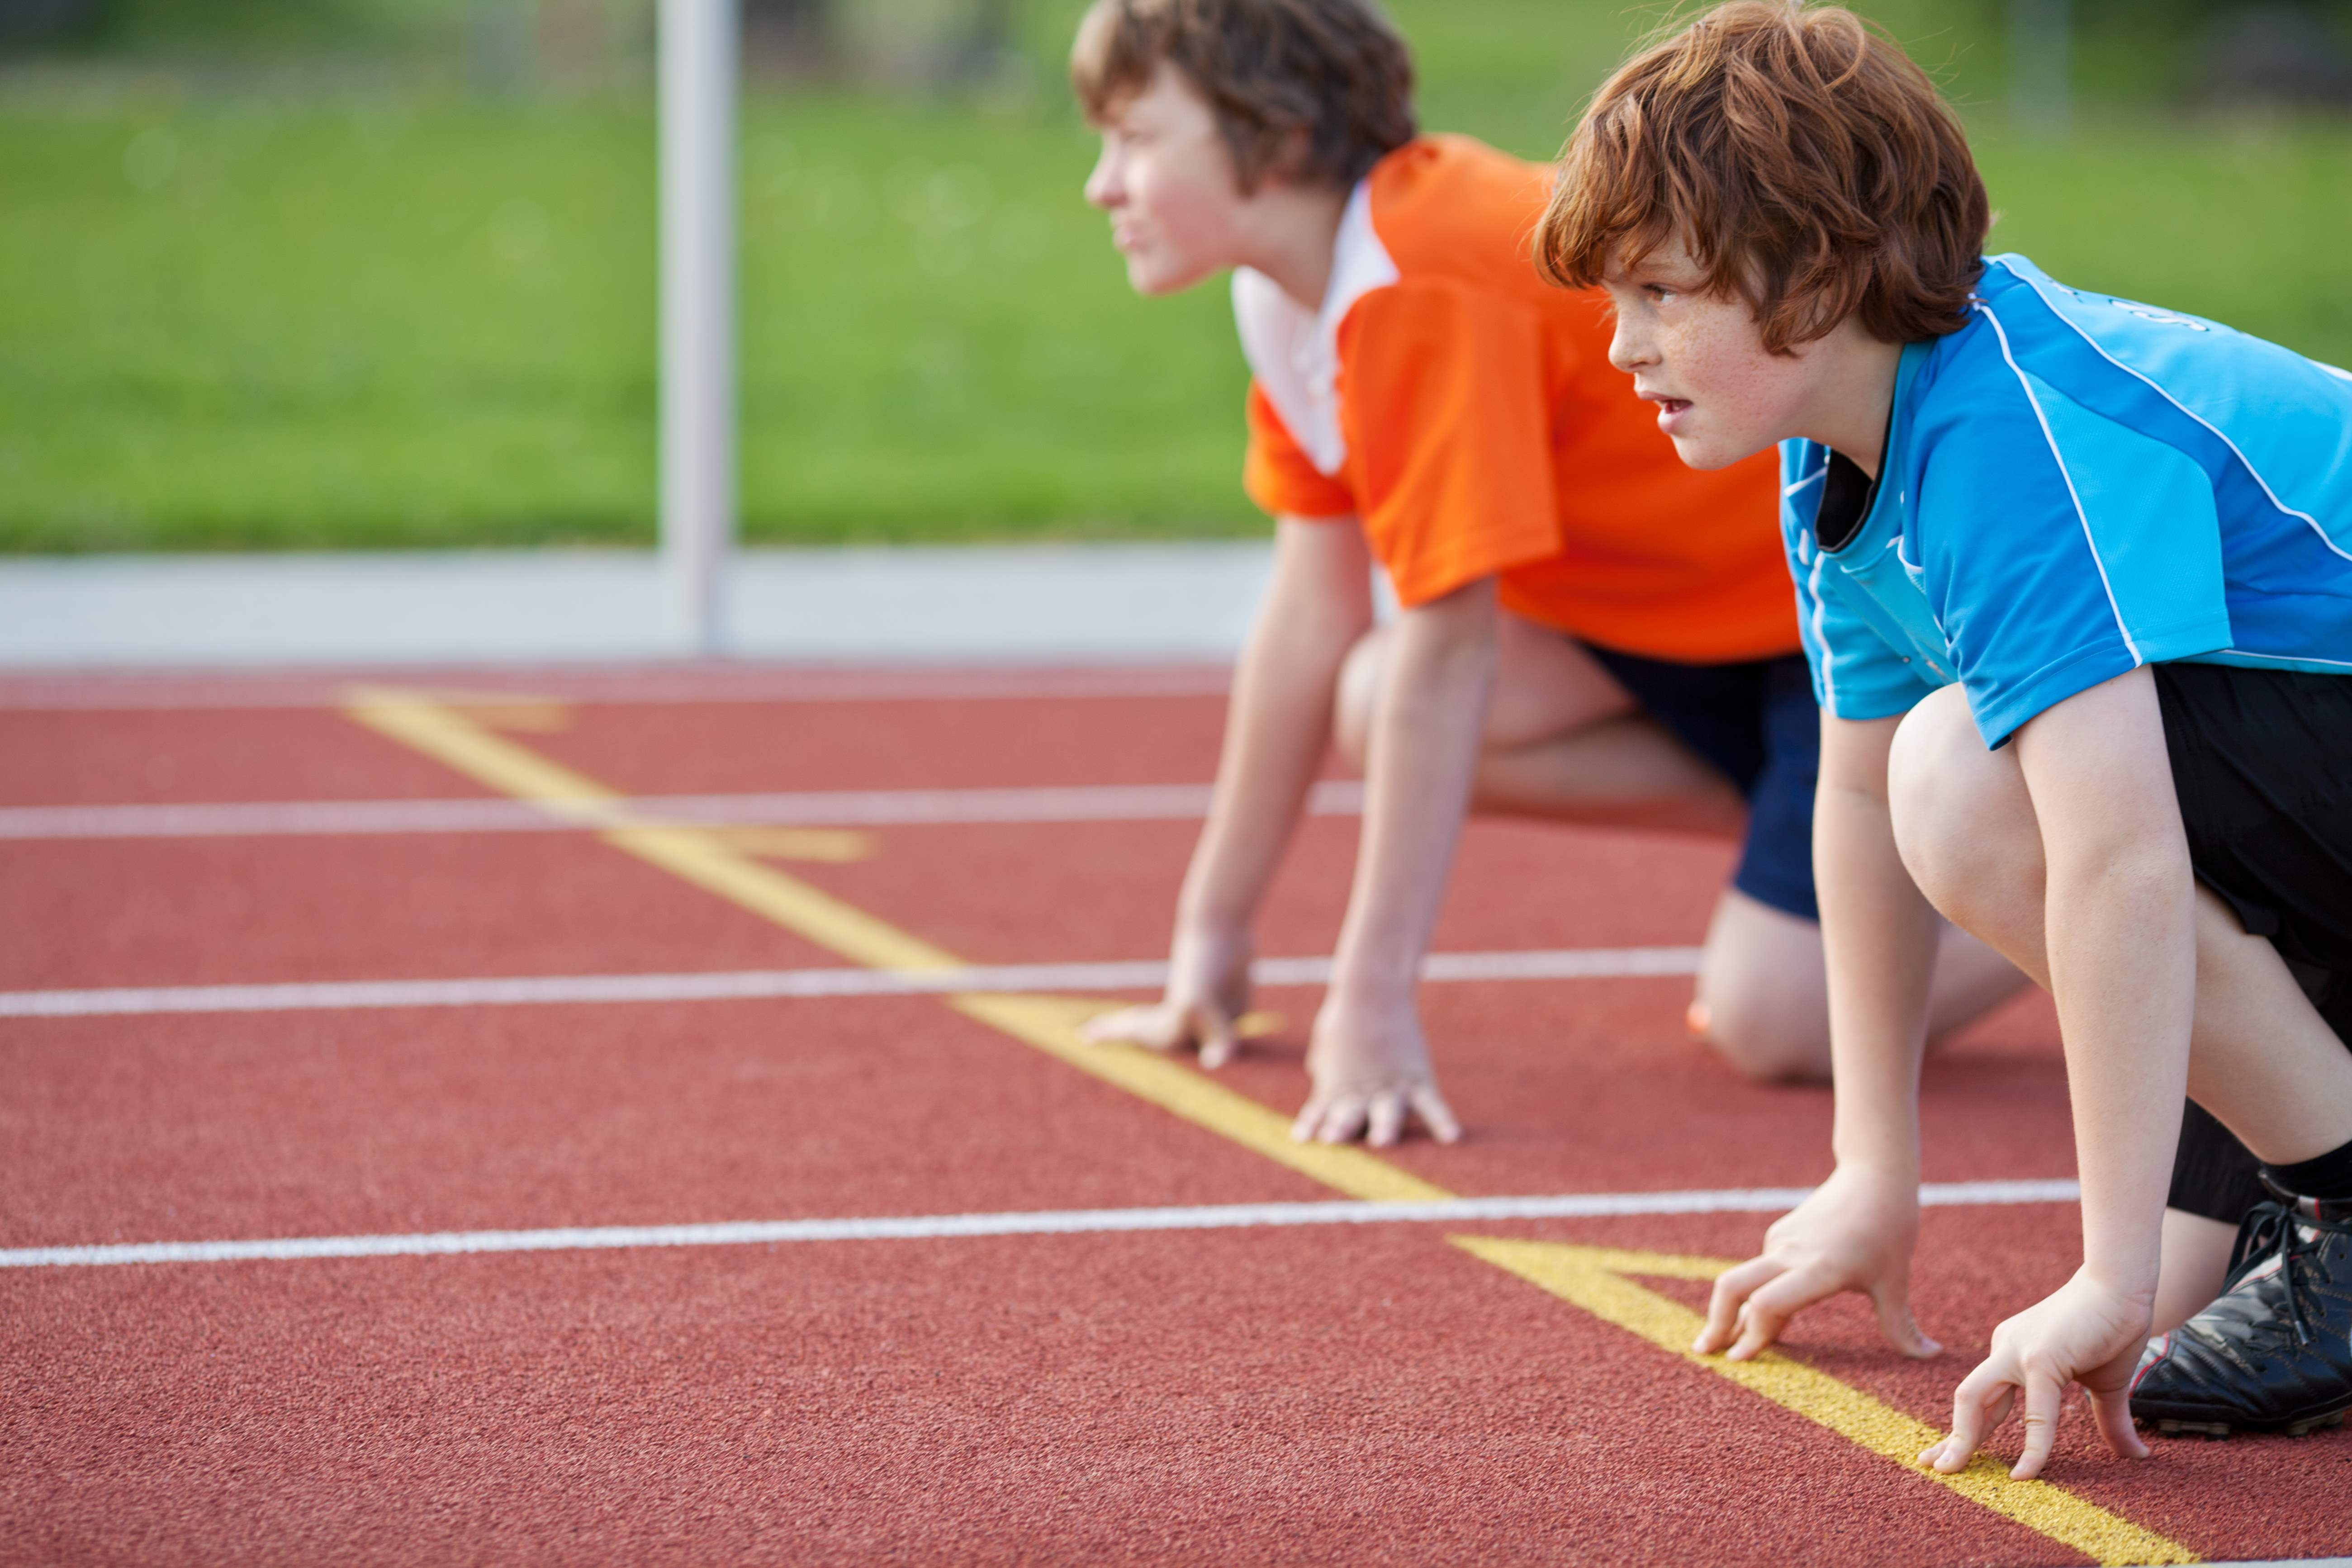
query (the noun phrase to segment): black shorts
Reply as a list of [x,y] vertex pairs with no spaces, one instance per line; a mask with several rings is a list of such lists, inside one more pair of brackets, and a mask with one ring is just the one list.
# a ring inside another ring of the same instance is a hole
[[[2233,908],[2248,933],[2270,939],[2338,1038],[2352,1040],[2352,678],[2203,664],[2159,664],[2155,676],[2173,775],[2196,878]],[[2227,1130],[2192,1101],[2186,1109],[2168,1206],[2233,1224],[2267,1194],[2257,1178],[2258,1162]]]
[[1820,717],[1806,661],[1801,654],[1726,664],[1685,664],[1631,654],[1582,643],[1652,718],[1729,779],[1748,804],[1750,816],[1733,886],[1758,901],[1810,921],[1820,919],[1812,879],[1811,832],[1820,752]]

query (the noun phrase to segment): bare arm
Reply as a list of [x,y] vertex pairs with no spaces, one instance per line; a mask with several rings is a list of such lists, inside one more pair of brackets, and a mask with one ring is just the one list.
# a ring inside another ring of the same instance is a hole
[[1829,980],[1832,1068],[1836,1088],[1832,1145],[1840,1165],[1864,1168],[1915,1193],[1919,1173],[1917,1097],[1931,979],[1941,929],[1937,915],[1901,862],[1894,833],[1887,793],[1888,757],[1899,720],[1848,721],[1825,715],[1822,768],[1816,810],[1815,859]]
[[1486,578],[1402,614],[1371,719],[1366,809],[1349,908],[1336,951],[1332,983],[1316,1025],[1308,1059],[1316,1089],[1294,1130],[1297,1135],[1340,1142],[1363,1130],[1376,1146],[1394,1142],[1408,1110],[1417,1110],[1436,1136],[1450,1142],[1459,1130],[1435,1087],[1414,1005],[1420,963],[1429,943],[1471,795],[1496,657],[1500,615],[1494,581]]
[[2056,704],[2018,731],[2018,763],[2040,824],[2046,870],[2045,922],[2050,979],[2064,1044],[2083,1197],[2084,1265],[2059,1292],[1999,1326],[1989,1356],[1956,1392],[1953,1435],[1928,1452],[1940,1470],[1956,1471],[2022,1396],[2026,1441],[2014,1475],[2037,1475],[2049,1454],[2065,1387],[2081,1382],[2111,1447],[2128,1456],[2146,1454],[2128,1416],[2128,1384],[2149,1326],[2157,1281],[2161,1223],[2186,1086],[2197,982],[2193,878],[2151,672],[2144,667]]
[[1814,1301],[1851,1289],[1871,1296],[1887,1338],[1908,1354],[1930,1355],[1938,1348],[1917,1330],[1908,1306],[1908,1268],[1917,1227],[1918,1078],[1938,929],[1936,915],[1899,860],[1887,799],[1887,760],[1899,720],[1844,721],[1825,713],[1812,847],[1827,964],[1835,1101],[1833,1144],[1838,1167],[1829,1181],[1769,1230],[1762,1255],[1718,1278],[1696,1349],[1747,1360],[1772,1342],[1795,1313]]
[[1222,932],[1246,928],[1279,861],[1329,743],[1337,684],[1347,654],[1371,624],[1369,552],[1354,522],[1284,521],[1278,522],[1274,575],[1237,668],[1211,811],[1188,871],[1179,905],[1179,928]]
[[2151,1300],[2157,1275],[2158,1233],[2186,1088],[2195,990],[2194,881],[2151,672],[2145,668],[2063,701],[2026,725],[2016,738],[2019,763],[2040,820],[2048,874],[2045,909],[2051,985],[2065,1045],[2083,1195],[2085,1269],[2118,1293]]
[[1129,1040],[1164,1049],[1197,1044],[1204,1066],[1219,1066],[1234,1049],[1234,1023],[1246,997],[1250,924],[1295,826],[1330,740],[1334,698],[1340,669],[1350,648],[1371,625],[1369,550],[1352,520],[1284,520],[1278,521],[1273,575],[1236,669],[1211,810],[1191,861],[1180,898],[1168,990],[1160,1005],[1115,1014],[1089,1028],[1093,1038]]
[[1494,582],[1487,578],[1402,615],[1398,625],[1392,659],[1372,716],[1363,834],[1348,911],[1335,955],[1334,991],[1379,1003],[1410,999],[1428,944],[1469,802],[1479,752],[1485,706],[1496,666],[1499,616]]

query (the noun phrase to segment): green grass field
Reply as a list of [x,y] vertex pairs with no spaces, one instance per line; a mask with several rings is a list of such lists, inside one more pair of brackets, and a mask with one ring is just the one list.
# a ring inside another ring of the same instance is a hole
[[[649,105],[620,94],[492,105],[442,90],[234,93],[67,73],[0,90],[0,550],[48,551],[644,542],[653,535],[654,146]],[[1161,302],[1129,297],[1100,221],[1077,197],[1093,151],[1046,65],[1028,100],[991,107],[812,93],[755,95],[745,123],[745,520],[753,540],[805,542],[1248,532],[1263,526],[1238,492],[1240,365],[1219,288]],[[2216,124],[2100,109],[2058,143],[2017,135],[1990,106],[1982,40],[1885,5],[1887,20],[1948,74],[1970,113],[2000,219],[1995,247],[2024,250],[2067,280],[2220,317],[2337,363],[2351,362],[2352,126],[2321,121]],[[1517,0],[1418,0],[1392,7],[1423,53],[1424,120],[1540,156],[1643,19],[1610,6]],[[1067,21],[1063,4],[1031,16],[1042,58]]]

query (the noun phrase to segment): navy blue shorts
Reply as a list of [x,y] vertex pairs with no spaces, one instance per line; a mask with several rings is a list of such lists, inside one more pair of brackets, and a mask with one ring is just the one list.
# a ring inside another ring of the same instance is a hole
[[1808,921],[1819,921],[1811,854],[1811,820],[1819,766],[1820,719],[1806,659],[1800,654],[1729,664],[1686,665],[1588,645],[1582,644],[1630,693],[1646,713],[1731,781],[1749,806],[1748,825],[1733,886],[1759,902]]

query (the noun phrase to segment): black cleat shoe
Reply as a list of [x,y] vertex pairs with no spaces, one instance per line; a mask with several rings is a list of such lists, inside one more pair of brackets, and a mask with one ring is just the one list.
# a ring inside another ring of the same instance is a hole
[[2257,1206],[2241,1227],[2227,1289],[2221,1297],[2179,1329],[2151,1341],[2136,1373],[2129,1401],[2135,1418],[2161,1433],[2227,1436],[2231,1431],[2284,1431],[2294,1436],[2341,1424],[2352,1404],[2352,1204],[2283,1196]]

